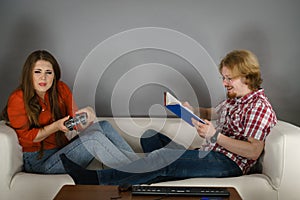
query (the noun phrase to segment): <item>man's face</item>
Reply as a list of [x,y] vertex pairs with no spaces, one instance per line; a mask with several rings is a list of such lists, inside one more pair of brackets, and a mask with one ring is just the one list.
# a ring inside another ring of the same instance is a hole
[[251,92],[251,91],[248,86],[248,85],[245,84],[243,80],[244,78],[240,76],[234,76],[229,68],[225,66],[223,66],[221,70],[221,72],[223,80],[223,84],[224,86],[227,90],[227,94],[228,98],[235,98],[235,97],[239,98]]

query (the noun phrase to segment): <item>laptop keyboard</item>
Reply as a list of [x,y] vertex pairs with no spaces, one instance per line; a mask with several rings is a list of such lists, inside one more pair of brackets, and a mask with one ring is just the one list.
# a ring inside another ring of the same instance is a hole
[[230,195],[229,191],[225,188],[215,187],[185,187],[165,186],[161,186],[141,185],[133,185],[132,188],[132,194],[135,195],[171,195],[178,196],[176,195],[183,196],[211,196],[216,197],[221,196],[225,197]]

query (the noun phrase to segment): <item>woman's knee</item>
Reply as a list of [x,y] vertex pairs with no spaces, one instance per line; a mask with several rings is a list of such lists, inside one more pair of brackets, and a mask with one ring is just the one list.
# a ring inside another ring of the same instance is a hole
[[110,123],[110,122],[107,121],[107,120],[103,120],[98,122],[101,127],[112,127]]

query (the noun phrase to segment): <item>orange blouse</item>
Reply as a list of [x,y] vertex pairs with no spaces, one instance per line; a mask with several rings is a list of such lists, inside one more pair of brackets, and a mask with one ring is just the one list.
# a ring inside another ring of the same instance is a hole
[[[15,130],[17,134],[19,141],[20,145],[22,146],[23,152],[34,152],[40,150],[41,142],[33,142],[37,135],[40,128],[29,128],[29,120],[25,108],[23,97],[23,90],[17,90],[11,94],[8,101],[8,106],[7,111],[10,124]],[[66,84],[59,80],[58,85],[58,90],[60,98],[59,101],[59,105],[62,112],[66,116],[68,115],[73,116],[73,113],[78,109],[73,100],[72,92]],[[42,127],[50,124],[53,122],[50,105],[48,93],[46,93],[44,100],[40,99],[39,103],[41,104],[42,110],[39,116],[39,122]],[[44,149],[50,149],[57,148],[57,146],[55,138],[55,134],[52,134],[44,140]]]

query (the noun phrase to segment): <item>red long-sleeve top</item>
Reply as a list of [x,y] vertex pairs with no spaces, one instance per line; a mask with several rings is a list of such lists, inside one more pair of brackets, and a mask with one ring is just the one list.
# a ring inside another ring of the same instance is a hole
[[[39,128],[29,128],[29,120],[25,108],[22,90],[17,90],[11,94],[8,101],[8,105],[7,109],[9,121],[12,128],[14,128],[17,134],[19,141],[20,145],[22,146],[23,152],[34,152],[40,150],[41,142],[33,142],[39,132]],[[73,116],[74,111],[76,111],[77,107],[73,100],[72,92],[66,84],[59,80],[58,85],[59,99],[59,105],[62,112],[64,116],[68,115]],[[48,93],[46,93],[43,101],[41,98],[39,102],[41,104],[42,110],[39,116],[39,122],[42,128],[43,127],[52,123],[53,122]],[[44,149],[52,149],[58,147],[55,138],[55,134],[53,133],[44,140]]]

